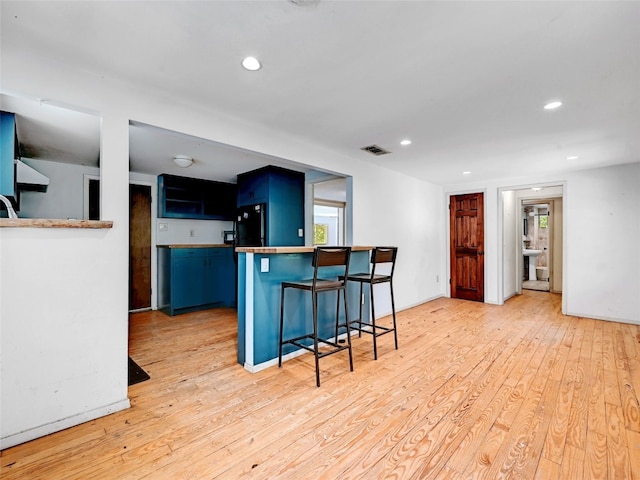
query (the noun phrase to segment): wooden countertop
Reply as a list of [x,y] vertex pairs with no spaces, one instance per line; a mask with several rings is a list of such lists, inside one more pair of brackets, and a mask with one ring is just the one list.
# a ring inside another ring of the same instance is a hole
[[[299,253],[311,253],[314,251],[314,247],[310,246],[282,246],[280,247],[237,247],[235,252],[242,253],[251,253],[274,254]],[[374,248],[371,246],[351,246],[352,251],[369,251]]]
[[185,248],[231,248],[234,246],[230,244],[168,244],[166,245],[157,245],[157,248],[170,248],[174,249]]
[[0,221],[0,227],[25,228],[71,228],[94,229],[98,229],[113,228],[113,221],[80,220],[62,219],[43,219],[17,218],[2,218]]

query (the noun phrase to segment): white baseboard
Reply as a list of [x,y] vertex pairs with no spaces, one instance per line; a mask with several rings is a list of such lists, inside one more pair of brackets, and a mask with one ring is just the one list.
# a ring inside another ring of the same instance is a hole
[[130,407],[130,402],[128,397],[118,402],[65,418],[30,429],[0,438],[0,450],[4,449],[71,427],[105,416]]
[[567,312],[566,315],[570,316],[586,318],[597,320],[607,321],[621,323],[636,325],[640,325],[640,320],[634,319],[630,319],[611,317],[595,315],[589,313],[571,312]]

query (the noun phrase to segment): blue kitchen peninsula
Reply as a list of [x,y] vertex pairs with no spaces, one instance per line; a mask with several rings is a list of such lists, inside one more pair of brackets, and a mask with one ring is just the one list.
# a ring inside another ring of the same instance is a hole
[[[238,297],[237,301],[238,323],[238,362],[251,372],[256,372],[264,368],[277,364],[278,352],[281,282],[307,279],[313,277],[313,268],[311,264],[314,247],[237,247],[238,259]],[[311,297],[307,291],[287,291],[285,318],[285,335],[289,337],[303,334],[312,331]],[[318,315],[319,319],[318,329],[320,337],[331,338],[335,335],[335,318],[336,292],[330,292],[319,295]],[[349,272],[365,272],[369,270],[369,254],[373,247],[357,246],[352,248]],[[349,319],[355,319],[358,314],[359,290],[355,288],[348,288]],[[305,351],[296,349],[291,345],[286,345],[283,352],[284,360]],[[344,310],[341,305],[340,314],[344,316]],[[363,315],[370,310],[364,307]]]

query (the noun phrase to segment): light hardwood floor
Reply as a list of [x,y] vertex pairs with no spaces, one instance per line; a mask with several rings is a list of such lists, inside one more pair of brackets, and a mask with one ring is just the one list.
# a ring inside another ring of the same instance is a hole
[[399,313],[399,350],[395,351],[391,335],[380,338],[378,361],[372,359],[371,337],[353,338],[355,371],[349,373],[346,353],[321,359],[322,387],[315,388],[312,356],[306,355],[252,375],[236,363],[236,319],[234,310],[211,310],[171,318],[156,312],[131,315],[130,355],[150,374],[152,379],[129,388],[132,408],[1,452],[1,479],[234,479],[238,478],[405,479],[640,479],[640,326],[561,316],[559,295],[527,290],[501,307],[443,298]]

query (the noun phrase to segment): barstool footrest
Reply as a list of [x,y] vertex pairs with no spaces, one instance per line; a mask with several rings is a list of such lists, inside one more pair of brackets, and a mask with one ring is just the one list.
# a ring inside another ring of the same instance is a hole
[[[340,345],[330,340],[318,337],[317,339],[319,347],[323,345],[327,345],[333,349],[326,351],[318,352],[318,357],[320,358],[345,350],[349,350],[350,344]],[[309,345],[300,342],[303,340],[314,340],[313,334],[309,334],[282,341],[282,345],[291,344],[315,354],[315,350],[313,344]]]
[[[357,319],[349,322],[351,326],[352,325],[357,325],[357,327],[351,327],[352,330],[363,333],[374,334],[373,329],[373,324],[366,322]],[[378,337],[385,334],[390,333],[395,331],[395,328],[378,325],[375,325],[376,333],[375,331],[375,336]],[[370,329],[366,329],[362,327],[370,327]]]

